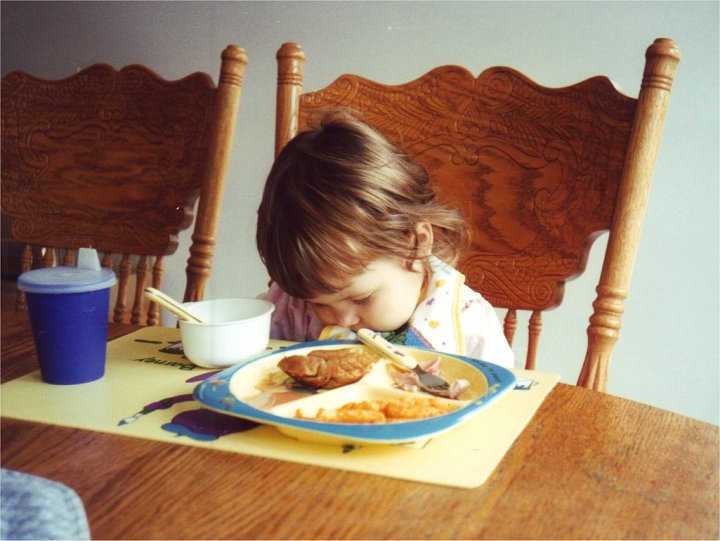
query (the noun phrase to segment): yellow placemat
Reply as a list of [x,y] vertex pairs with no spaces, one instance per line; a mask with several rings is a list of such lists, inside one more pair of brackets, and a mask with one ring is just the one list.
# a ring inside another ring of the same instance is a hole
[[[422,482],[468,488],[480,486],[492,472],[558,380],[558,375],[517,369],[518,386],[470,420],[451,431],[428,441],[422,448],[394,445],[342,447],[301,442],[283,435],[274,428],[211,412],[192,399],[192,390],[210,371],[193,365],[183,357],[177,328],[147,327],[108,343],[106,376],[100,380],[82,385],[62,386],[43,383],[37,371],[0,386],[1,414],[6,417],[233,452]],[[290,342],[271,341],[270,349],[278,349]]]

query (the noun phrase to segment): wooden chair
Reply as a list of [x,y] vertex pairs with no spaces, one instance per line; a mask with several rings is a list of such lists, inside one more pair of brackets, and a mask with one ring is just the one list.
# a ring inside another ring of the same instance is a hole
[[544,88],[513,69],[493,66],[476,77],[460,66],[441,66],[406,84],[389,86],[354,75],[343,75],[321,90],[303,93],[302,82],[305,56],[299,44],[285,43],[278,52],[276,155],[295,134],[307,128],[323,110],[341,106],[361,112],[365,120],[427,169],[441,196],[461,209],[472,227],[472,246],[459,263],[469,285],[484,295],[495,307],[508,309],[503,328],[511,345],[516,331],[518,310],[530,311],[526,368],[534,368],[543,312],[561,304],[565,282],[584,272],[591,244],[605,230],[610,234],[588,332],[588,349],[577,385],[605,391],[612,348],[617,340],[649,191],[673,78],[680,54],[673,40],[657,39],[647,50],[641,90],[637,100],[619,93],[607,78],[598,76],[564,88]]
[[[177,251],[177,234],[193,223],[193,207],[197,203],[184,300],[202,300],[211,265],[225,180],[247,58],[243,49],[231,44],[222,53],[222,62],[217,87],[207,73],[196,72],[176,81],[166,81],[144,66],[132,65],[117,71],[107,64],[95,64],[65,79],[48,81],[17,70],[2,77],[2,212],[11,219],[11,237],[24,244],[21,271],[61,263],[74,265],[78,247],[95,247],[102,256],[102,265],[116,269],[118,284],[112,320],[152,325],[158,324],[160,308],[142,297],[146,283],[160,289],[164,272],[163,258]],[[18,309],[24,309],[24,296],[18,295]]]

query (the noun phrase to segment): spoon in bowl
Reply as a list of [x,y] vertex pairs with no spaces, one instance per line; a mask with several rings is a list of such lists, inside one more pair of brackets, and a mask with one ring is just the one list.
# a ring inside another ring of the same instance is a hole
[[205,323],[207,322],[177,301],[164,293],[152,287],[145,287],[144,292],[146,297],[167,309],[180,319],[198,323]]

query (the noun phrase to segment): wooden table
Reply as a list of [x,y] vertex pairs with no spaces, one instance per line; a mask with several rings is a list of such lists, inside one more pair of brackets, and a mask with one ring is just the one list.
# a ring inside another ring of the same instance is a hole
[[[88,512],[93,538],[108,539],[258,539],[334,539],[613,538],[718,539],[718,427],[632,401],[562,384],[554,389],[485,485],[473,490],[449,488],[235,454],[2,418],[2,466],[63,482],[79,492]],[[31,334],[25,314],[2,313],[2,382],[13,379],[38,368]],[[124,335],[137,327],[110,324],[110,339]]]

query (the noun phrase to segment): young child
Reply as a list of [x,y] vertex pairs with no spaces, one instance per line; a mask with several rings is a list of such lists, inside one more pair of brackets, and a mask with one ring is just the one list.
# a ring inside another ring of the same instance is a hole
[[316,129],[299,134],[285,146],[269,173],[258,214],[257,247],[272,280],[269,291],[260,296],[276,304],[271,326],[272,338],[297,341],[356,338],[354,331],[364,327],[377,331],[392,342],[468,356],[510,367],[515,361],[493,308],[482,296],[464,284],[464,276],[453,268],[467,240],[467,227],[459,211],[438,201],[424,170],[374,130],[347,112],[333,111],[327,114]]

